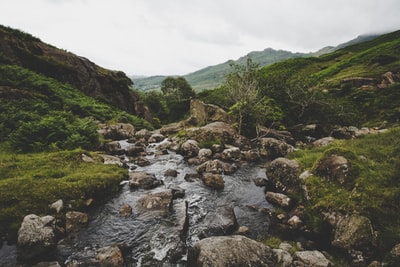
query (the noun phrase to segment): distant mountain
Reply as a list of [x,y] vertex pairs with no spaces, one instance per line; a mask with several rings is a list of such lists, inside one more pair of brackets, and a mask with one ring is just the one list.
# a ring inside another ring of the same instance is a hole
[[[212,89],[221,85],[226,74],[230,72],[230,63],[244,64],[249,56],[252,58],[253,62],[257,63],[262,67],[270,65],[277,62],[292,58],[305,57],[313,57],[318,56],[335,51],[341,48],[354,44],[368,41],[379,36],[380,35],[361,35],[354,39],[334,47],[330,46],[321,49],[315,52],[309,53],[295,53],[283,50],[277,50],[270,48],[265,49],[262,51],[254,51],[236,60],[232,60],[216,65],[207,67],[189,74],[182,76],[187,80],[194,90],[198,92],[207,89]],[[143,91],[160,89],[161,83],[167,76],[155,76],[140,78],[133,76],[129,77],[132,79],[136,88]]]

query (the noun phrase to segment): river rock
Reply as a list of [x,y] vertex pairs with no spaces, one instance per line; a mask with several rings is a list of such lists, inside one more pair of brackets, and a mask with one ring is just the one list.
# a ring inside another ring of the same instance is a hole
[[229,124],[220,121],[218,122],[213,122],[199,128],[191,128],[187,129],[186,133],[189,138],[196,140],[199,142],[206,141],[206,142],[213,141],[217,141],[221,142],[225,144],[235,144],[238,137],[237,131]]
[[279,157],[285,157],[286,155],[294,150],[293,146],[290,145],[283,141],[275,139],[276,138],[260,138],[258,141],[259,146],[261,155],[269,158],[270,159],[275,159]]
[[147,166],[151,165],[151,162],[145,157],[138,157],[134,159],[133,162],[137,165],[141,167]]
[[237,147],[230,147],[225,149],[224,149],[222,153],[222,159],[228,161],[236,161],[236,162],[240,161],[242,157],[241,150]]
[[178,173],[178,171],[173,169],[169,169],[164,172],[164,176],[177,177]]
[[276,258],[276,260],[278,264],[277,266],[282,267],[291,267],[292,265],[293,259],[290,253],[289,252],[282,249],[273,249],[272,251]]
[[201,174],[207,172],[207,173],[222,174],[222,173],[227,174],[232,174],[236,171],[236,167],[228,163],[226,163],[217,159],[215,160],[210,160],[200,165],[196,168],[196,171]]
[[298,177],[298,173],[300,169],[298,162],[294,160],[290,160],[285,158],[278,158],[269,163],[266,167],[266,173],[268,178],[274,185],[277,190],[283,193],[295,193],[301,190],[300,183]]
[[145,146],[140,144],[129,144],[125,149],[125,153],[127,156],[134,157],[138,156],[145,152],[146,150]]
[[157,179],[155,175],[153,174],[148,173],[139,171],[129,172],[129,178],[130,178],[129,182],[129,186],[132,188],[151,189],[152,189],[159,186],[163,184],[162,180]]
[[312,251],[303,251],[295,252],[294,255],[294,262],[299,262],[298,265],[293,265],[296,266],[319,267],[328,267],[332,266],[332,263],[319,251],[316,250]]
[[335,140],[335,138],[331,137],[324,137],[322,138],[317,140],[311,143],[315,147],[321,147],[326,146],[333,143]]
[[41,262],[34,265],[31,267],[61,267],[60,263],[56,261],[51,261],[53,262]]
[[54,210],[57,212],[55,213],[60,213],[64,206],[63,200],[61,199],[58,200],[50,205],[49,207]]
[[303,225],[303,221],[296,215],[295,215],[288,219],[287,224],[291,226],[293,229],[297,229],[301,227]]
[[129,204],[125,204],[120,207],[119,212],[120,216],[124,217],[128,217],[132,215],[132,208]]
[[350,163],[345,157],[337,155],[332,155],[322,159],[317,163],[316,172],[319,176],[327,178],[329,181],[334,182],[339,184],[343,184],[345,183],[350,171]]
[[238,224],[234,210],[232,207],[219,207],[214,210],[209,212],[208,212],[204,219],[201,223],[198,228],[201,229],[197,235],[201,239],[213,236],[229,235],[235,232],[238,228]]
[[120,158],[114,156],[102,154],[100,154],[100,156],[103,160],[103,163],[106,164],[119,165],[117,166],[123,167],[124,165],[121,160]]
[[277,266],[277,263],[272,251],[269,247],[261,243],[240,235],[236,235],[232,236],[216,236],[203,239],[197,242],[193,247],[189,248],[188,255],[188,261],[187,265],[193,267],[207,267],[218,266],[241,267],[245,266],[262,267],[268,267]]
[[18,258],[23,261],[27,261],[51,253],[55,250],[56,246],[55,229],[55,218],[51,216],[40,217],[31,213],[30,215],[25,216],[19,229],[18,232],[17,248]]
[[166,138],[163,134],[157,133],[155,133],[151,135],[148,140],[149,143],[158,143],[162,141]]
[[200,148],[197,141],[193,140],[188,140],[183,143],[182,144],[179,150],[179,153],[183,155],[186,158],[190,158],[195,157],[197,156],[200,149]]
[[296,142],[292,135],[289,131],[281,131],[273,129],[260,126],[259,128],[258,126],[258,132],[259,130],[258,136],[262,138],[273,138],[278,140],[283,141],[291,145],[295,145]]
[[120,143],[117,141],[112,141],[104,144],[104,149],[108,154],[115,155],[120,155],[124,153],[123,149],[121,147]]
[[334,232],[334,238],[332,242],[333,246],[346,250],[357,250],[365,252],[371,252],[375,246],[376,242],[376,237],[372,227],[371,221],[366,217],[359,215],[355,214],[345,217],[339,221]]
[[271,202],[271,203],[279,205],[281,207],[286,208],[290,206],[291,202],[291,198],[281,193],[277,193],[268,191],[265,195],[267,201]]
[[138,200],[136,204],[138,211],[141,215],[144,214],[150,217],[165,216],[170,212],[171,206],[173,202],[173,195],[170,189],[148,194],[142,197]]
[[260,160],[261,158],[260,152],[256,149],[252,149],[250,150],[242,151],[242,155],[243,155],[245,161],[250,162],[255,162]]
[[66,213],[66,229],[67,233],[71,233],[74,232],[87,225],[89,218],[88,214],[82,212],[74,211],[70,211]]
[[224,187],[224,180],[222,175],[220,174],[208,173],[204,173],[203,176],[203,183],[207,186],[216,189],[223,189]]
[[200,149],[198,153],[198,157],[200,160],[200,162],[204,162],[212,158],[212,154],[213,154],[212,150],[207,148],[204,148]]
[[126,123],[115,123],[117,124],[109,125],[102,125],[101,129],[98,130],[98,133],[104,137],[105,139],[118,140],[129,139],[135,136],[135,129],[133,125]]
[[111,246],[109,246],[101,248],[97,250],[96,258],[98,265],[98,266],[117,267],[123,266],[123,258],[121,250],[115,245]]

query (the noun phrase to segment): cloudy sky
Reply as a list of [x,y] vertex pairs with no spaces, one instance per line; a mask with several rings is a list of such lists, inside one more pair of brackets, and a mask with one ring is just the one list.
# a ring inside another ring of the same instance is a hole
[[0,0],[0,24],[16,28],[40,38],[43,41],[85,57],[105,68],[124,71],[127,75],[182,75],[232,59],[236,59],[252,51],[259,51],[269,47],[297,52],[306,52],[315,51],[327,45],[336,45],[354,38],[361,34],[388,32],[400,29],[400,0],[394,0],[112,0]]

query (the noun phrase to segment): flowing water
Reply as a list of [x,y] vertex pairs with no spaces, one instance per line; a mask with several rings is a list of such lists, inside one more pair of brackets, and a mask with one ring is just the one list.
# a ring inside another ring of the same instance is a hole
[[[186,248],[192,245],[198,240],[199,226],[206,215],[220,207],[233,207],[239,226],[246,226],[250,229],[249,236],[255,239],[261,239],[267,236],[269,221],[269,217],[266,211],[274,208],[265,200],[264,189],[253,184],[253,178],[265,177],[264,167],[251,164],[240,167],[238,171],[231,175],[224,175],[225,186],[223,190],[217,190],[204,186],[201,180],[189,182],[184,179],[186,173],[195,173],[195,167],[187,165],[182,156],[171,151],[167,155],[155,156],[148,156],[151,164],[144,167],[135,166],[129,162],[131,169],[155,174],[157,178],[163,180],[164,185],[152,190],[131,190],[127,181],[122,183],[120,192],[104,204],[91,211],[89,215],[91,219],[87,227],[81,230],[72,241],[63,241],[59,243],[58,249],[59,253],[58,258],[59,262],[83,262],[94,255],[96,249],[114,244],[118,244],[124,247],[125,262],[127,266],[186,266]],[[184,199],[175,199],[173,209],[168,216],[139,216],[135,207],[137,200],[148,193],[161,191],[168,188],[181,188],[185,190]],[[0,265],[11,266],[15,259],[15,248],[4,246],[0,251]],[[125,204],[129,204],[133,209],[133,214],[128,217],[119,216],[119,208]],[[183,233],[183,238],[179,235],[182,227],[179,227],[184,219],[187,214],[188,230]],[[169,169],[178,170],[178,177],[164,176],[165,171]],[[148,148],[148,152],[156,151],[156,144]],[[126,146],[126,142],[122,140],[121,145]],[[174,263],[170,264],[172,253]]]

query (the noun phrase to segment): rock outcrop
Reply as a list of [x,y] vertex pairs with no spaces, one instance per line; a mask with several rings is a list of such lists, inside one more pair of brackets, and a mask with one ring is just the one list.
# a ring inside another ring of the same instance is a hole
[[221,108],[215,105],[210,104],[206,104],[198,99],[192,99],[190,105],[190,112],[191,116],[188,120],[191,124],[198,125],[204,125],[209,123],[218,121],[228,123],[232,123],[233,119],[228,113]]

